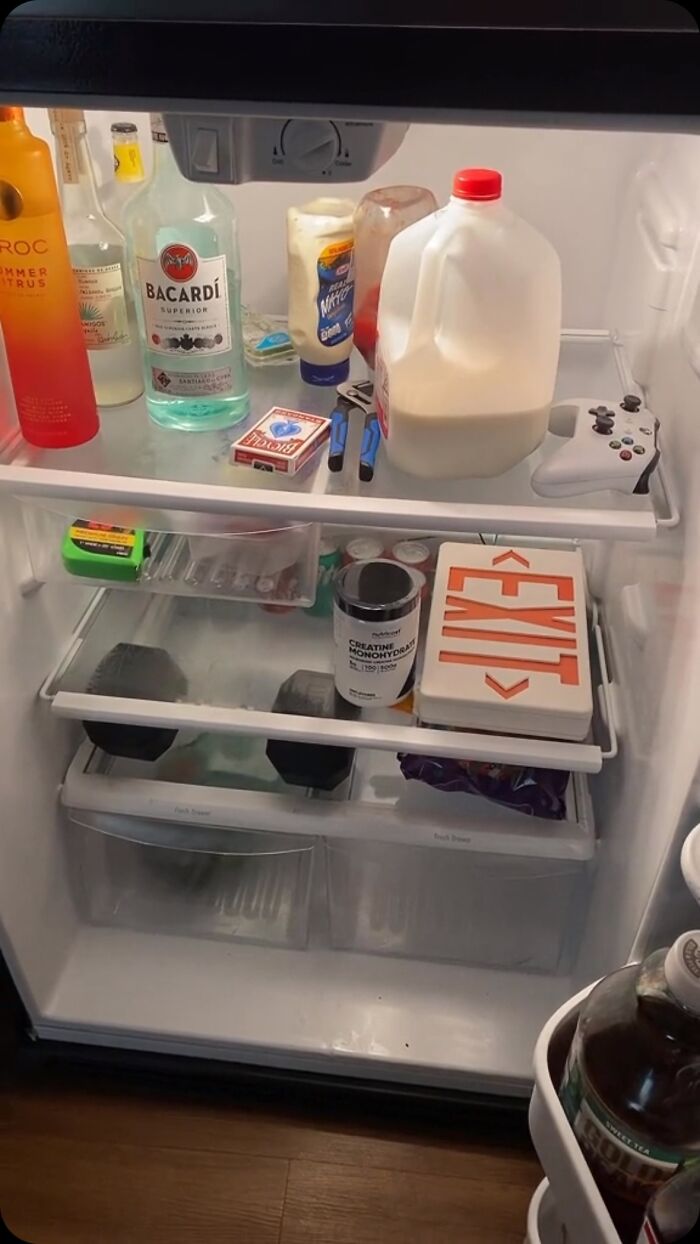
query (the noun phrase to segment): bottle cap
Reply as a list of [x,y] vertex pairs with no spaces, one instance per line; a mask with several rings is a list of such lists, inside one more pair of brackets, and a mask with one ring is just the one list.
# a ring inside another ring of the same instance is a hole
[[328,365],[310,363],[300,359],[300,369],[301,379],[308,384],[328,386],[336,385],[346,380],[349,374],[349,359],[337,363]]
[[452,191],[453,196],[463,200],[480,201],[496,200],[500,198],[502,193],[502,175],[499,171],[482,168],[467,168],[459,171],[454,175]]
[[682,934],[674,943],[667,952],[664,965],[664,970],[669,990],[676,1000],[693,1012],[700,1015],[700,929]]
[[137,127],[135,123],[126,121],[119,121],[111,124],[110,131],[113,135],[130,134],[137,134]]
[[686,883],[696,901],[700,902],[700,823],[692,829],[684,842],[681,855],[681,869]]
[[0,109],[0,122],[24,121],[24,112],[23,108],[19,107],[2,106]]

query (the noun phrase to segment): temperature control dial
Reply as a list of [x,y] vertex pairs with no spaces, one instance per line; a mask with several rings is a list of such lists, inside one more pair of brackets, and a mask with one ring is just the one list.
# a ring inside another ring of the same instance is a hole
[[287,161],[294,165],[307,176],[321,176],[330,169],[340,153],[341,145],[338,130],[332,122],[324,120],[304,119],[292,119],[285,124],[281,137],[281,149]]

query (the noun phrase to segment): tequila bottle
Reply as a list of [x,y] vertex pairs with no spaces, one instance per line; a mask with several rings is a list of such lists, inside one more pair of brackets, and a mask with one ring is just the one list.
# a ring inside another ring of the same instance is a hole
[[99,202],[88,145],[84,113],[73,109],[50,109],[50,121],[56,143],[57,161],[64,221],[73,272],[77,286],[79,311],[97,403],[101,406],[114,406],[132,401],[143,391],[135,310],[127,279],[125,241],[123,235],[105,215]]

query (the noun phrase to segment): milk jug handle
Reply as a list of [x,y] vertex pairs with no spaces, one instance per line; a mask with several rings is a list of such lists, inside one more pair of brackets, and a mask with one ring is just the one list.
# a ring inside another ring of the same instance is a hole
[[409,334],[409,342],[412,350],[417,350],[432,340],[434,328],[437,323],[440,303],[440,291],[442,283],[442,272],[446,256],[446,251],[443,239],[435,232],[425,247],[421,261]]

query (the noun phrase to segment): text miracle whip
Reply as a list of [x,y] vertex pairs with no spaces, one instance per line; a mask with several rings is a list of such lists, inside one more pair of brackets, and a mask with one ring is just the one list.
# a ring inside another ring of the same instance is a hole
[[246,465],[294,476],[313,457],[324,442],[328,439],[330,430],[330,419],[315,415],[274,406],[267,414],[232,445],[230,461],[236,465]]
[[418,702],[420,717],[425,722],[479,730],[577,740],[585,738],[591,725],[592,699],[582,552],[447,543],[440,546]]

